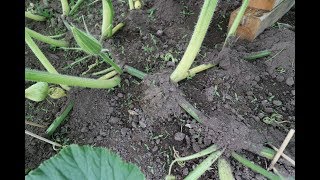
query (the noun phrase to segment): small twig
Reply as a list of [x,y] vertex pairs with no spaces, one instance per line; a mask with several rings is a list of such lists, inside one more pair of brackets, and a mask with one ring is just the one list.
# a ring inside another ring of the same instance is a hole
[[25,129],[25,134],[29,135],[33,137],[46,142],[55,146],[62,147],[62,145],[55,142],[49,140],[33,133],[26,130]]
[[[283,153],[280,155],[289,162],[295,167],[295,161],[291,158],[285,154]],[[280,150],[271,144],[268,144],[270,147],[276,151],[278,151]]]
[[273,168],[275,164],[278,160],[286,147],[293,136],[295,132],[294,128],[293,130],[292,128],[287,135],[279,149],[274,157],[274,158],[268,168],[268,172],[269,171]]
[[270,61],[279,54],[285,49],[285,47],[282,49],[273,56],[270,58],[266,60],[266,62]]
[[42,125],[29,121],[25,120],[25,124],[27,124],[33,126],[42,128],[46,128],[47,127]]

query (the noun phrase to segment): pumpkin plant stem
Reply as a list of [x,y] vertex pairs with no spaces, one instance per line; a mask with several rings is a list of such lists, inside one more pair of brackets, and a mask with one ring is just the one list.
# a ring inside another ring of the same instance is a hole
[[71,16],[76,12],[79,7],[84,1],[85,0],[78,0],[75,5],[74,5],[69,13],[70,17]]
[[38,21],[46,21],[46,18],[42,16],[38,15],[36,15],[28,11],[25,11],[25,17],[26,17],[33,20]]
[[38,139],[53,145],[55,146],[62,147],[62,145],[47,139],[42,137],[38,135],[33,133],[26,130],[25,129],[25,134],[26,134]]
[[74,104],[73,101],[70,101],[68,105],[61,115],[56,118],[51,125],[47,128],[46,133],[49,136],[51,136],[60,125],[66,118],[68,114],[71,110],[72,109]]
[[109,64],[114,67],[115,71],[116,71],[120,74],[124,73],[123,72],[120,67],[109,58],[105,53],[101,52],[100,54],[99,52],[99,56],[105,61]]
[[58,74],[54,74],[46,72],[28,69],[25,69],[25,79],[31,81],[42,82],[46,82],[56,84],[62,84],[72,86],[84,87],[91,88],[112,88],[116,86],[120,83],[121,80],[119,76],[117,76],[111,79],[107,80],[99,80],[87,78],[65,75]]
[[[46,57],[35,43],[27,32],[25,32],[25,41],[32,51],[34,53],[41,63],[49,73],[58,74],[59,74]],[[69,90],[71,89],[67,86],[62,85],[60,86],[67,90]]]
[[54,46],[61,47],[68,47],[68,42],[64,40],[58,40],[51,38],[47,36],[45,36],[37,32],[26,27],[25,26],[25,30],[30,36],[31,37],[43,42],[47,43]]
[[236,159],[238,161],[245,166],[249,168],[253,171],[262,175],[268,178],[268,179],[275,180],[280,180],[280,177],[264,169],[260,166],[257,165],[253,163],[247,159],[241,156],[234,152],[232,152],[232,157]]
[[119,23],[119,24],[115,26],[112,30],[112,36],[118,31],[126,24],[123,23]]
[[215,66],[216,65],[210,64],[204,64],[197,66],[187,71],[186,75],[185,73],[184,75],[178,82],[188,77],[192,77],[196,75],[196,74],[200,72],[208,69]]
[[68,0],[61,0],[62,9],[63,11],[63,15],[68,16],[70,11],[70,6],[69,8]]
[[142,80],[144,79],[144,78],[147,74],[137,69],[127,65],[124,66],[124,71],[131,75],[136,77]]
[[230,37],[234,35],[240,23],[240,21],[241,21],[247,7],[249,3],[249,0],[243,0],[242,4],[239,11],[238,12],[236,17],[228,33],[223,46],[224,48],[225,46],[228,42]]
[[187,76],[187,72],[191,66],[197,55],[199,51],[209,26],[215,10],[218,1],[216,0],[205,0],[201,10],[200,15],[193,34],[186,50],[182,58],[177,67],[171,75],[170,77],[171,81],[175,82],[175,83],[181,80],[185,77]]

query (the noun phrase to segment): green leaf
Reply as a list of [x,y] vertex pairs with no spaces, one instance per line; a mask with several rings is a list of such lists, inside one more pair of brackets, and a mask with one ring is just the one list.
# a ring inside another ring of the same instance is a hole
[[38,168],[30,172],[25,178],[27,180],[42,180],[46,179],[63,180],[94,180],[98,179],[109,180],[144,180],[145,178],[143,173],[139,169],[136,165],[129,163],[124,162],[119,156],[112,152],[107,149],[99,147],[92,147],[87,145],[81,146],[73,144],[68,146],[64,148],[56,155],[48,160],[44,161]]

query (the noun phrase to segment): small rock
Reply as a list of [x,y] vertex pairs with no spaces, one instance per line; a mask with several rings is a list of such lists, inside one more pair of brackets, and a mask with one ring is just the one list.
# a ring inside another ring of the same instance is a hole
[[139,126],[142,128],[146,128],[146,124],[141,120],[139,122]]
[[293,77],[289,77],[286,81],[286,83],[289,87],[290,86],[294,85],[294,81]]
[[189,168],[184,168],[183,173],[184,176],[187,176],[189,172],[188,169]]
[[176,134],[175,132],[174,139],[177,141],[181,141],[185,138],[185,134],[181,132],[177,132]]
[[121,131],[122,136],[124,136],[131,130],[128,128],[123,128],[119,131]]
[[160,139],[156,139],[155,143],[156,141],[156,144],[159,144],[160,143]]
[[248,96],[253,96],[253,92],[251,91],[247,91],[246,94]]
[[283,82],[285,78],[282,76],[280,75],[276,77],[276,80],[279,82]]
[[109,123],[114,124],[116,124],[121,120],[117,117],[112,117],[114,116],[110,117],[109,122]]
[[90,138],[87,142],[88,144],[92,144],[93,142],[93,138]]
[[166,64],[167,67],[174,67],[175,65],[175,63],[171,61],[168,61]]
[[295,95],[295,90],[292,90],[291,92],[294,97]]
[[117,97],[122,98],[124,95],[122,93],[118,93],[117,96]]
[[283,103],[279,100],[273,100],[273,104],[277,106],[281,106],[282,104]]
[[163,34],[163,31],[159,29],[156,33],[159,37],[160,36]]
[[263,100],[262,102],[261,100],[261,105],[264,107],[268,107],[266,106],[270,105],[268,101],[269,100]]
[[152,152],[156,152],[158,150],[158,146],[155,146],[152,150]]
[[256,82],[258,82],[262,79],[258,76],[257,76],[254,78]]
[[192,147],[195,152],[199,152],[200,150],[200,148],[198,144],[197,143],[193,143],[192,146],[194,147]]
[[88,128],[86,127],[84,127],[79,131],[83,133],[88,132]]
[[267,113],[273,113],[273,109],[271,108],[264,108],[264,111]]

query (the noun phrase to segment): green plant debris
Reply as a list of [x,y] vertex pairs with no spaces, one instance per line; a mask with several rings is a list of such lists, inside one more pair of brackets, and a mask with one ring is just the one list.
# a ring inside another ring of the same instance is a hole
[[253,53],[243,58],[246,60],[254,61],[254,60],[265,57],[269,56],[271,53],[271,51],[267,50],[263,50],[265,51],[261,51],[259,52]]
[[265,117],[263,118],[263,122],[270,125],[276,125],[282,122],[283,118],[283,117],[282,115],[277,113],[273,113],[270,117]]
[[125,72],[126,72],[131,75],[136,77],[142,80],[143,79],[144,79],[147,74],[137,69],[127,65],[125,65],[124,68]]
[[266,158],[270,160],[272,160],[276,153],[276,151],[274,151],[274,150],[270,148],[265,147],[260,151],[259,155]]
[[70,101],[66,108],[60,116],[58,116],[48,128],[46,131],[46,134],[49,136],[51,136],[55,131],[61,124],[62,123],[64,122],[67,116],[73,107],[74,103],[73,101]]
[[50,87],[48,93],[49,96],[53,99],[58,99],[62,97],[65,97],[66,95],[65,91],[61,88],[59,87]]
[[219,158],[218,161],[218,169],[219,179],[222,180],[234,180],[234,179],[233,175],[232,170],[229,163],[226,159],[223,158]]
[[240,23],[240,21],[241,21],[246,9],[249,4],[249,0],[243,0],[240,9],[237,14],[236,18],[234,20],[232,25],[231,26],[224,43],[223,48],[228,42],[230,37],[234,36],[237,29]]
[[111,37],[112,35],[112,31],[113,27],[112,22],[113,24],[114,11],[111,0],[102,0],[103,12],[103,16],[101,32],[101,38],[106,37]]
[[25,30],[30,36],[31,37],[38,40],[49,44],[53,46],[60,47],[68,47],[69,43],[67,41],[63,40],[57,40],[41,34],[26,27],[25,26]]
[[48,83],[44,82],[39,82],[32,85],[26,89],[25,90],[25,98],[29,99],[33,101],[38,102],[42,101],[47,97],[49,88]]
[[266,170],[243,157],[234,152],[232,152],[232,157],[238,161],[245,166],[249,168],[253,171],[262,175],[269,179],[274,180],[280,180],[282,179],[278,176]]
[[73,5],[69,14],[71,16],[77,11],[80,6],[84,1],[85,0],[78,0],[74,6]]

